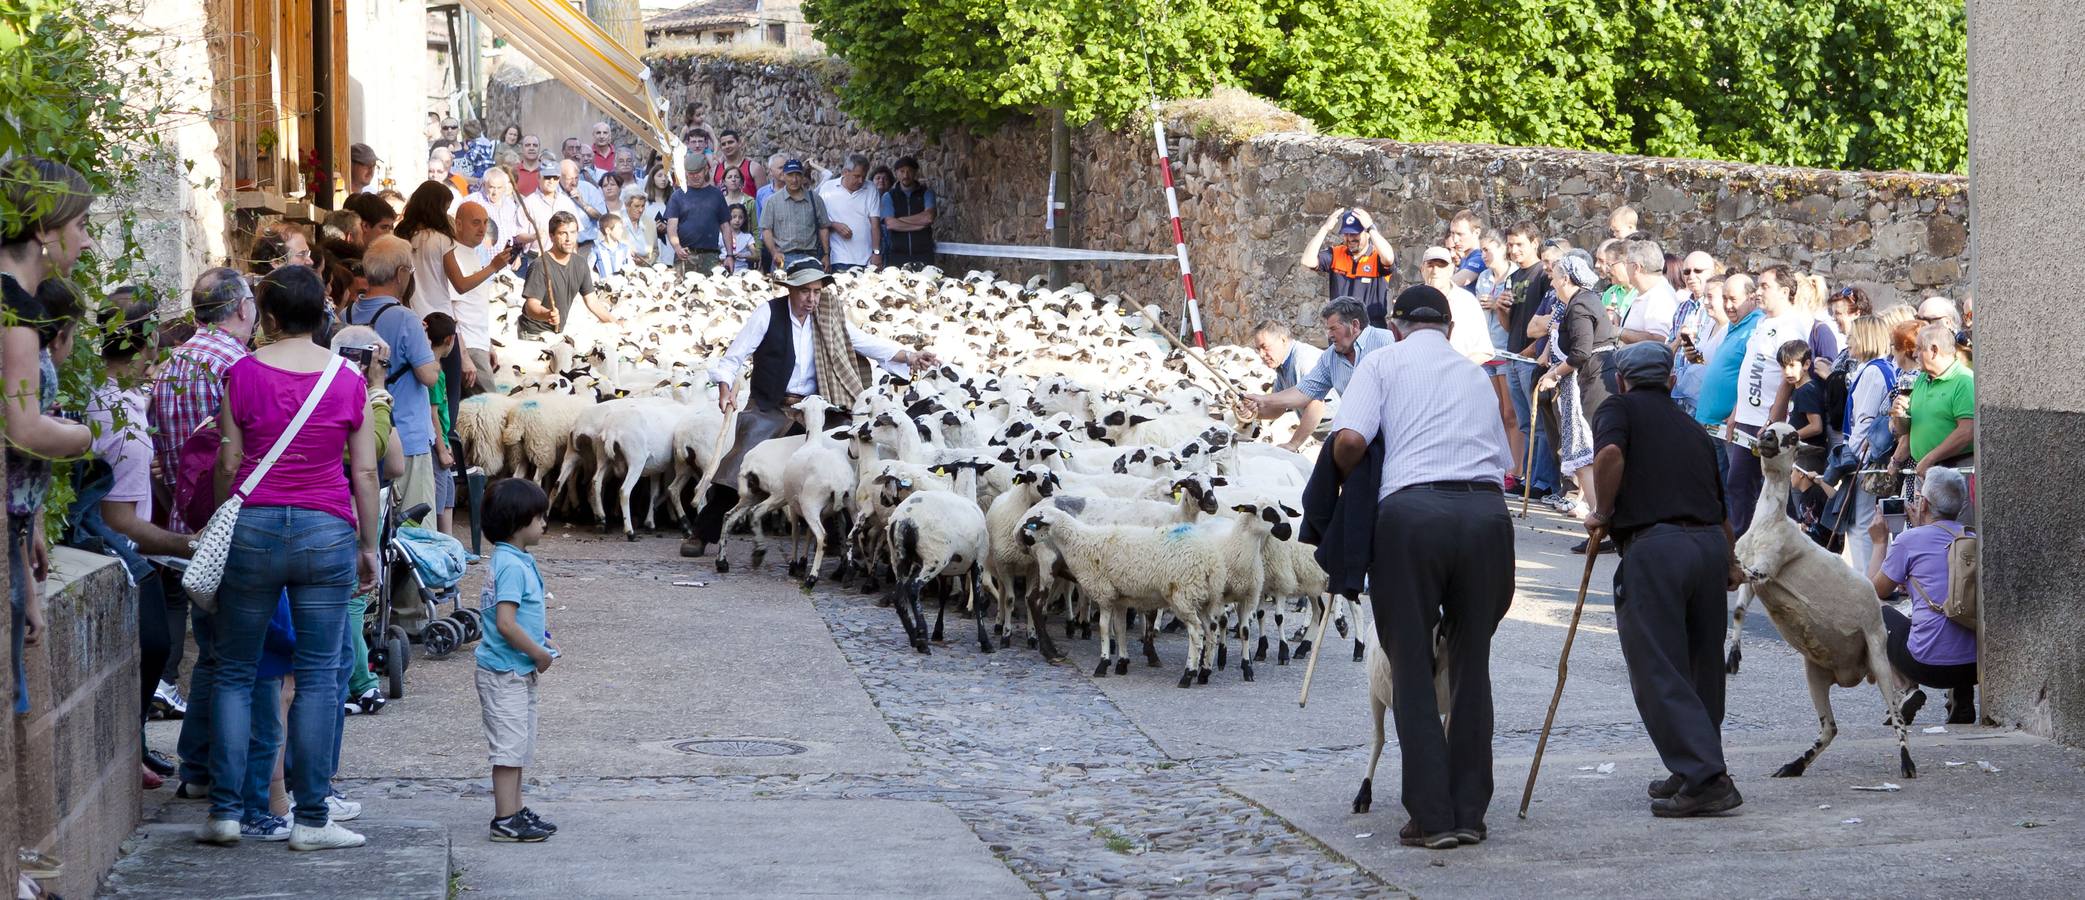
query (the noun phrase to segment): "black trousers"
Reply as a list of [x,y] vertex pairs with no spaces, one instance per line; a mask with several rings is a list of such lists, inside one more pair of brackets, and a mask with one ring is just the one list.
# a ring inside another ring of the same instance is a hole
[[1727,619],[1725,590],[1729,551],[1722,527],[1657,524],[1629,536],[1615,578],[1615,605],[1618,634],[1636,706],[1666,769],[1684,778],[1684,791],[1696,791],[1726,770],[1719,729],[1725,713],[1725,671],[1723,641]]
[[736,505],[739,495],[736,488],[714,483],[710,487],[705,505],[695,517],[693,527],[695,537],[704,542],[714,544],[721,540],[723,523],[730,510]]
[[140,654],[139,680],[140,684],[140,718],[149,719],[153,697],[170,652],[170,631],[161,572],[156,570],[137,582],[138,603],[138,627]]
[[[1512,601],[1515,562],[1513,528],[1499,491],[1417,486],[1401,490],[1380,501],[1370,571],[1371,599],[1379,640],[1392,665],[1396,732],[1402,755],[1402,803],[1423,835],[1481,826],[1493,792],[1492,751],[1494,720],[1489,663],[1492,636]],[[1434,686],[1436,625],[1446,637],[1449,692],[1448,727],[1443,729]]]
[[[1920,685],[1942,689],[1954,690],[1974,687],[1979,682],[1976,662],[1952,665],[1931,665],[1916,660],[1909,651],[1908,642],[1911,621],[1906,615],[1891,607],[1885,606],[1881,611],[1888,634],[1887,653],[1890,661],[1897,671]],[[1912,603],[1921,602],[1914,592]]]

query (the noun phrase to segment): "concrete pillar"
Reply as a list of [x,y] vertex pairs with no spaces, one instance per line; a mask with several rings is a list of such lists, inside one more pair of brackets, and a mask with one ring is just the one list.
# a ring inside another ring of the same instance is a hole
[[2050,261],[2075,258],[2085,239],[2085,192],[2075,174],[2085,170],[2085,145],[2051,136],[2085,133],[2085,80],[2049,65],[2085,55],[2085,23],[2074,4],[2055,0],[1969,0],[1969,78],[1971,269],[1977,312],[1979,515],[1982,528],[1984,699],[1988,716],[2073,745],[2085,744],[2085,616],[2078,607],[2077,568],[2085,550],[2085,504],[2076,499],[2077,486],[2085,483],[2085,455],[2078,451],[2085,427],[2085,327],[2063,277],[2042,278]]

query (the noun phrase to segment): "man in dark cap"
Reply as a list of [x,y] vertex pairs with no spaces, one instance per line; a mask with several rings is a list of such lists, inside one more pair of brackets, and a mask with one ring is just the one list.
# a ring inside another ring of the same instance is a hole
[[1648,733],[1671,775],[1650,785],[1651,809],[1657,817],[1688,817],[1729,811],[1743,803],[1725,767],[1720,736],[1725,694],[1723,648],[1726,591],[1740,582],[1712,440],[1671,397],[1673,351],[1660,342],[1643,342],[1618,350],[1612,358],[1619,390],[1595,411],[1595,503],[1586,525],[1590,541],[1599,541],[1611,530],[1623,556],[1614,580],[1617,629],[1636,702]]
[[[1513,599],[1514,537],[1501,491],[1511,456],[1488,377],[1480,367],[1449,345],[1450,305],[1440,290],[1421,284],[1400,293],[1388,320],[1399,341],[1364,358],[1350,380],[1333,427],[1333,459],[1343,480],[1361,462],[1374,438],[1384,443],[1369,579],[1376,631],[1392,667],[1397,735],[1403,758],[1402,801],[1411,818],[1399,835],[1404,844],[1442,850],[1484,840],[1484,816],[1492,794],[1493,713],[1489,669],[1490,639]],[[1449,727],[1444,731],[1434,685],[1436,627],[1445,643]]]

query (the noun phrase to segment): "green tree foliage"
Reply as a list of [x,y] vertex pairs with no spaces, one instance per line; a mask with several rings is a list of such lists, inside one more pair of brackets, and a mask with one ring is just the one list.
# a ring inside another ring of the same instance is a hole
[[854,70],[841,96],[848,112],[875,128],[898,131],[916,127],[966,127],[984,131],[1041,108],[1061,106],[1074,126],[1099,119],[1118,124],[1151,97],[1199,96],[1229,77],[1239,33],[1250,22],[1250,5],[1242,0],[1012,0],[988,4],[966,0],[807,0],[804,13],[816,24],[818,37]]
[[1097,118],[1113,123],[1138,105],[1147,88],[1142,62],[1148,52],[1159,96],[1195,96],[1221,82],[1245,87],[1312,119],[1328,132],[1411,140],[1472,141],[1831,167],[1960,171],[1966,158],[1966,24],[1962,0],[1294,0],[1108,3],[1103,0],[985,4],[973,0],[813,0],[805,6],[821,37],[856,73],[842,91],[850,110],[878,127],[993,126],[1048,105],[1065,104],[1076,123]]
[[[136,284],[139,299],[156,299],[145,273],[135,220],[123,198],[147,177],[167,178],[177,171],[163,136],[174,124],[170,99],[179,90],[169,75],[168,38],[148,33],[138,25],[145,0],[0,0],[0,160],[32,155],[63,162],[85,176],[96,195],[109,201],[97,204],[91,225],[97,248],[82,258],[71,275],[85,311],[76,329],[75,350],[60,368],[60,409],[74,413],[86,410],[106,373],[97,352],[101,335],[121,323],[107,311],[107,292],[120,285]],[[62,470],[46,503],[47,526],[53,527],[73,494]],[[42,213],[39,209],[16,209],[0,198],[0,222],[13,223]],[[114,411],[115,426],[124,427],[120,408]]]

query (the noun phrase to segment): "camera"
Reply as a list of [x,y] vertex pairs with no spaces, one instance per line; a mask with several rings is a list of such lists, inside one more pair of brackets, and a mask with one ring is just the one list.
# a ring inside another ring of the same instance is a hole
[[348,346],[336,348],[336,353],[345,359],[359,366],[366,368],[374,357],[374,347],[363,347]]
[[1878,509],[1884,516],[1902,516],[1906,514],[1906,499],[1902,497],[1883,497],[1878,500]]

